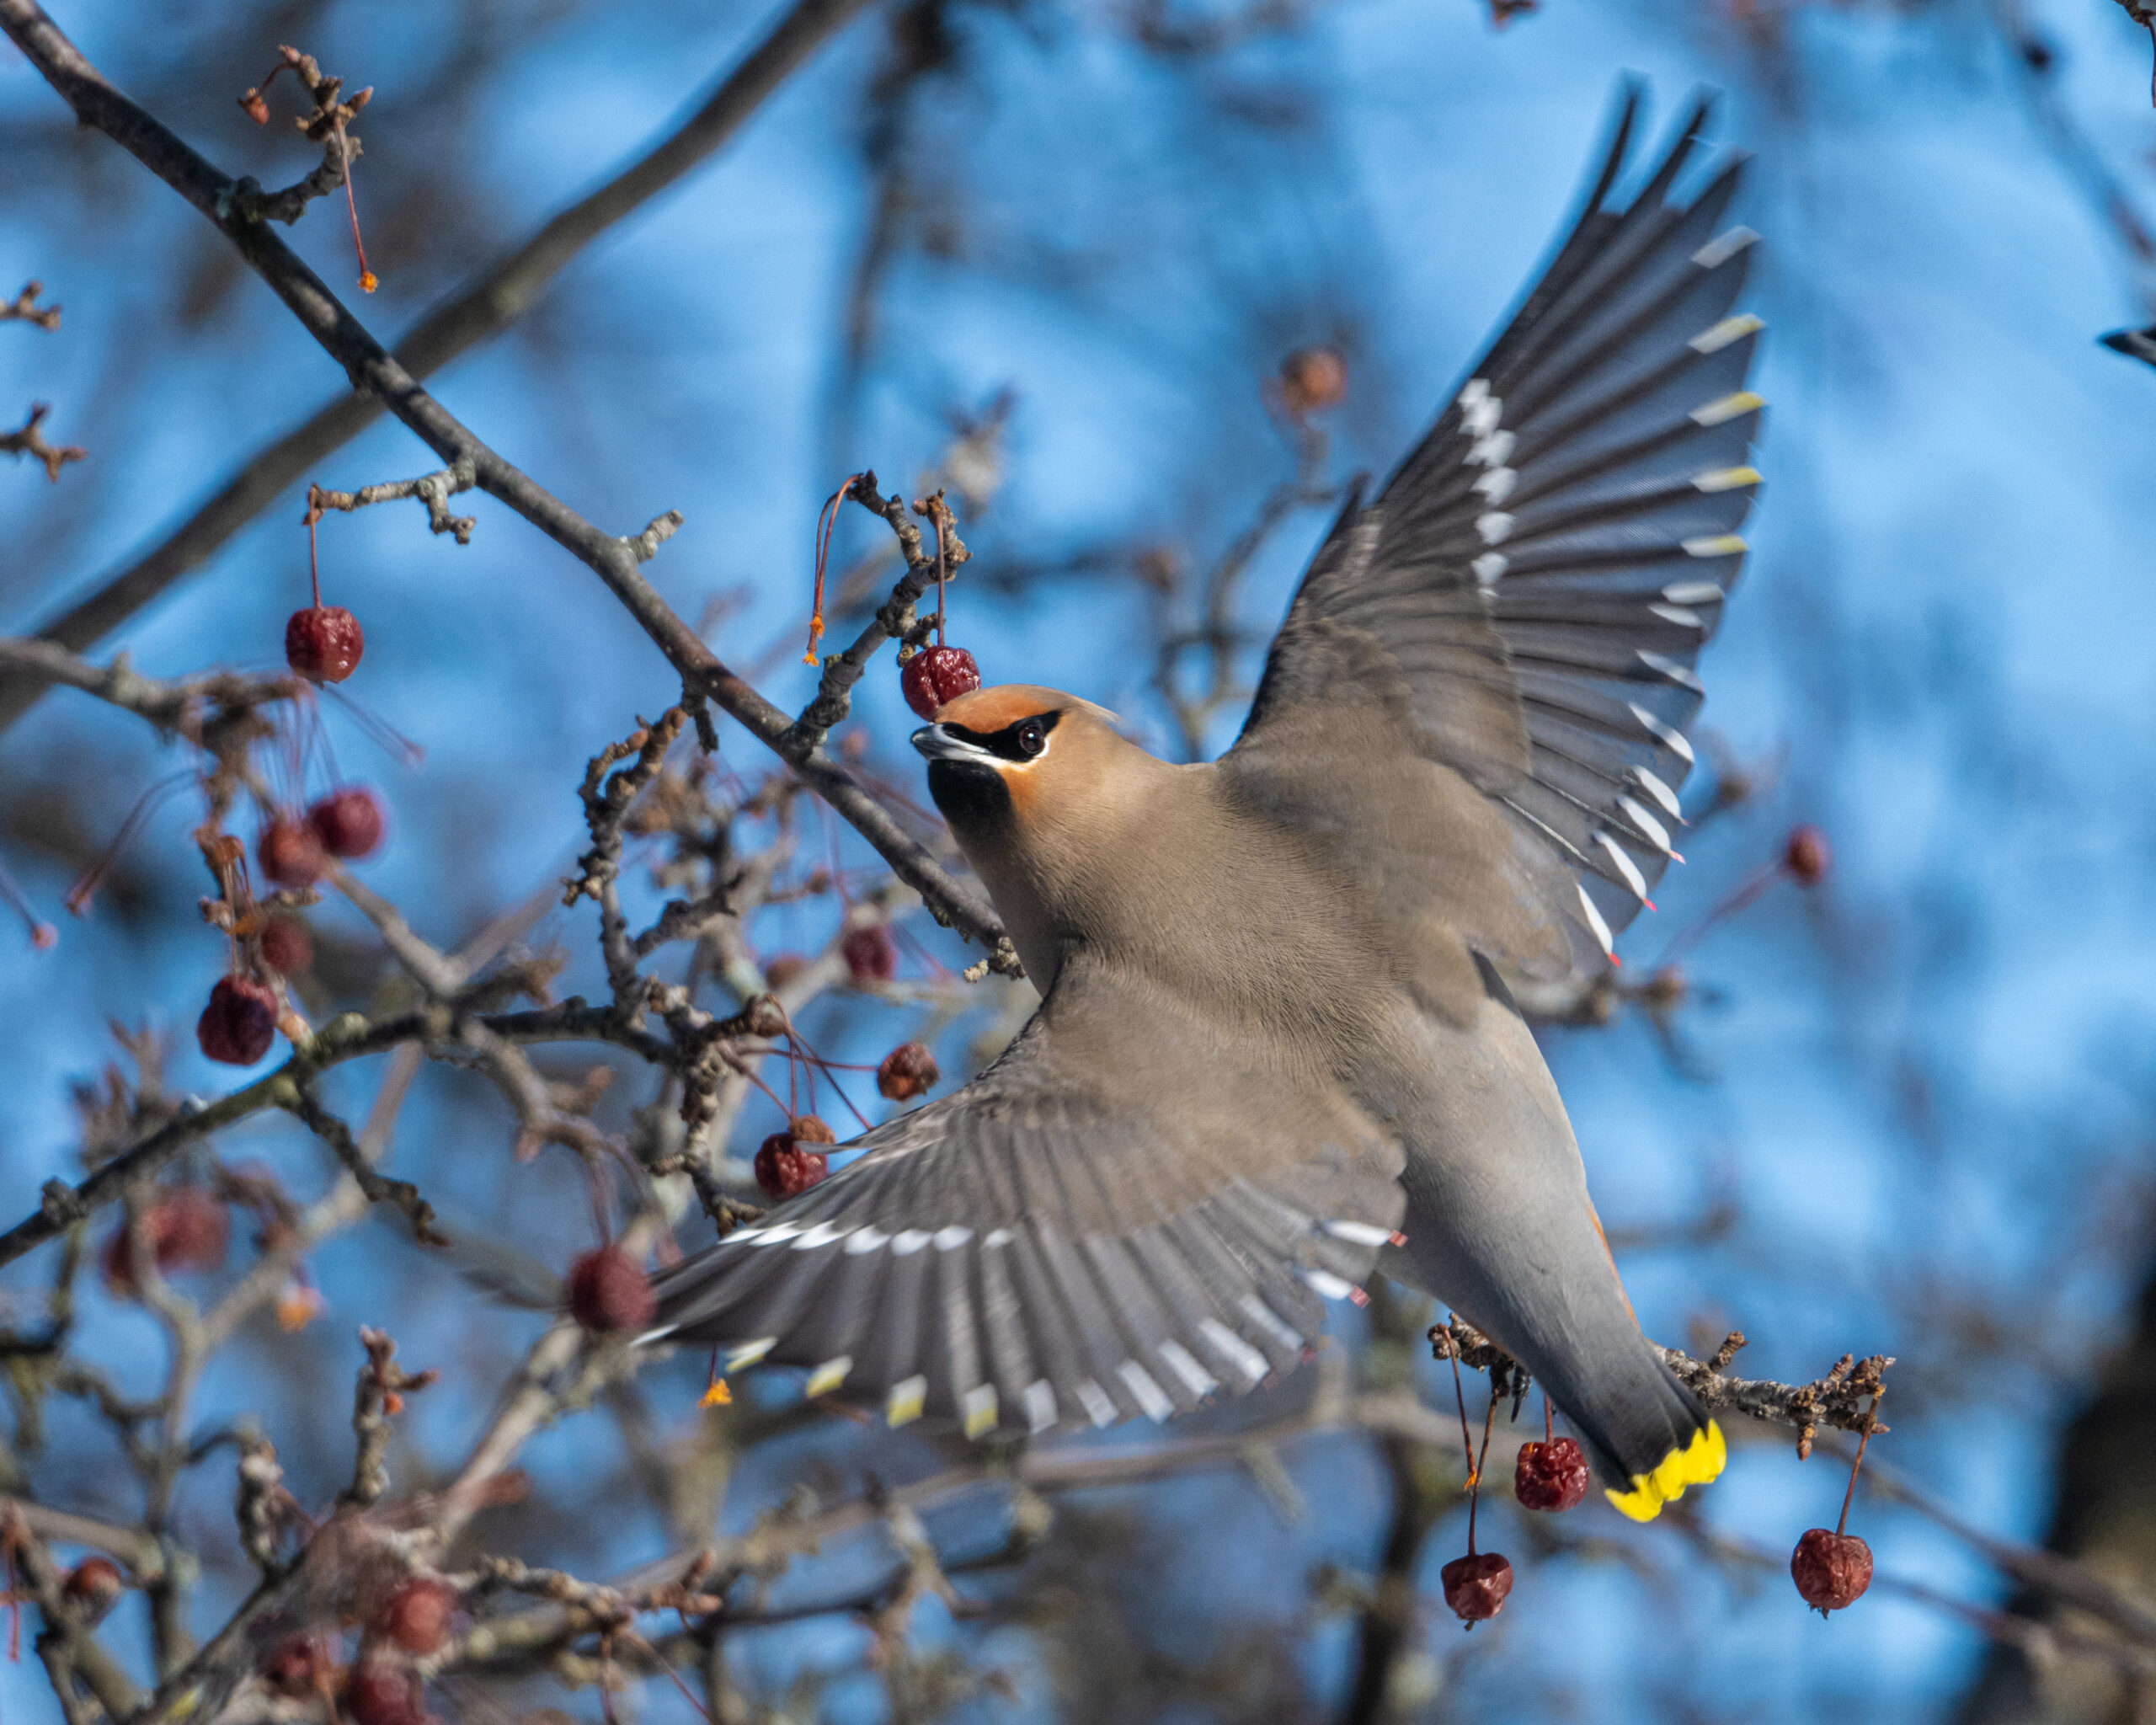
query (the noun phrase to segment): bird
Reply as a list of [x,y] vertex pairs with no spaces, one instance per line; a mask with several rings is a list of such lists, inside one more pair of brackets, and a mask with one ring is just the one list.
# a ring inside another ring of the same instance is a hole
[[1613,1504],[1638,1520],[1722,1471],[1723,1434],[1641,1332],[1608,1248],[1563,1101],[1513,995],[1513,983],[1607,975],[1615,940],[1670,863],[1701,686],[1694,666],[1742,567],[1763,400],[1746,385],[1762,321],[1737,308],[1756,234],[1726,219],[1744,159],[1732,152],[1690,176],[1712,104],[1697,100],[1629,197],[1621,195],[1641,104],[1628,89],[1581,208],[1514,313],[1384,487],[1350,494],[1294,594],[1237,740],[1214,762],[1173,765],[1149,755],[1091,701],[1033,684],[988,686],[944,702],[914,735],[934,803],[999,912],[1042,1002],[1004,1053],[964,1087],[865,1132],[846,1167],[654,1277],[658,1316],[643,1340],[708,1343],[726,1374],[765,1361],[804,1369],[807,1392],[879,1402],[891,1424],[930,1416],[974,1436],[1161,1419],[1271,1381],[1310,1356],[1331,1300],[1364,1301],[1373,1273],[1435,1295],[1519,1360],[1579,1435]]

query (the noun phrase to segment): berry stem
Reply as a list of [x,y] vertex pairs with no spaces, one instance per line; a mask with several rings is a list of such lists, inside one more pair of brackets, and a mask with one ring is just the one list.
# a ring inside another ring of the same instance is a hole
[[358,284],[365,293],[373,293],[377,286],[376,279],[368,267],[356,212],[356,206],[350,171],[351,161],[343,120],[339,120],[335,126],[344,171],[344,189],[347,194],[348,211],[360,271]]
[[1875,1427],[1876,1409],[1886,1391],[1883,1385],[1875,1394],[1867,1413],[1865,1426],[1860,1434],[1858,1450],[1853,1461],[1836,1531],[1838,1537],[1844,1534],[1857,1477],[1870,1438]]
[[1456,1341],[1449,1354],[1455,1384],[1456,1402],[1460,1412],[1466,1464],[1470,1473],[1469,1484],[1470,1490],[1474,1483],[1475,1453],[1471,1431],[1465,1412]]
[[1476,1531],[1477,1511],[1479,1507],[1479,1485],[1494,1422],[1494,1413],[1498,1394],[1497,1385],[1493,1373],[1485,1425],[1480,1451],[1473,1457],[1469,1485],[1470,1504],[1469,1537],[1469,1556],[1476,1555]]
[[855,484],[865,475],[857,473],[848,476],[825,504],[819,512],[815,538],[814,579],[808,641],[803,663],[813,666],[819,663],[816,647],[825,630],[823,612],[826,569],[831,540],[840,510]]
[[313,607],[320,610],[322,603],[319,584],[318,566],[318,553],[316,516],[311,512],[306,523],[309,536],[310,576]]
[[1545,1445],[1554,1441],[1554,1423],[1552,1408],[1549,1396],[1545,1389],[1544,1398],[1545,1415]]
[[947,535],[947,511],[940,508],[936,513],[934,522],[937,536],[937,570],[938,603],[937,619],[937,641],[939,647],[946,645],[945,625],[946,618],[946,586],[948,566]]

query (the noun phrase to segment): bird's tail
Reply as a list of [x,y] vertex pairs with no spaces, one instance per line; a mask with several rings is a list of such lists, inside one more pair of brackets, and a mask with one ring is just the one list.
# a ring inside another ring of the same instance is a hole
[[1554,1399],[1585,1441],[1612,1503],[1624,1514],[1640,1522],[1655,1518],[1663,1503],[1679,1498],[1689,1486],[1712,1482],[1722,1471],[1726,1453],[1723,1434],[1694,1397],[1636,1332],[1632,1345],[1593,1356],[1592,1368],[1571,1382],[1545,1381]]

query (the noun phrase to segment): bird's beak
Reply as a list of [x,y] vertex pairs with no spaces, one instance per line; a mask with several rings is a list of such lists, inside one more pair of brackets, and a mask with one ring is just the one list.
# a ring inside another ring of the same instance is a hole
[[928,761],[974,761],[994,766],[997,758],[992,754],[953,735],[941,724],[931,724],[917,729],[910,735],[911,745]]

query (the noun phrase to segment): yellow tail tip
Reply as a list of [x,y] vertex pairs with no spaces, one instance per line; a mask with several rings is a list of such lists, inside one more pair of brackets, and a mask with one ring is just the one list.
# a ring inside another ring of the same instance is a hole
[[1684,1446],[1673,1449],[1652,1471],[1633,1476],[1630,1490],[1605,1490],[1605,1496],[1620,1512],[1633,1520],[1644,1522],[1656,1518],[1663,1504],[1680,1498],[1689,1486],[1710,1482],[1719,1477],[1726,1461],[1726,1445],[1717,1423],[1710,1421]]
[[729,1405],[733,1399],[728,1384],[723,1379],[717,1379],[709,1384],[699,1401],[698,1407],[703,1408]]

